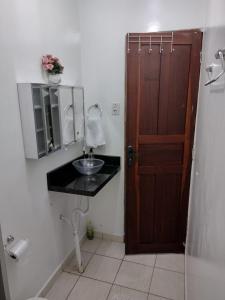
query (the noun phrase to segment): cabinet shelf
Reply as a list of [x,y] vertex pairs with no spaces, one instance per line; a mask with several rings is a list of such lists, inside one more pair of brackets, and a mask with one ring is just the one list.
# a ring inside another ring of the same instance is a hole
[[40,105],[34,105],[34,108],[35,110],[42,109],[42,106]]
[[51,108],[58,108],[58,104],[53,104],[52,103]]
[[44,128],[40,128],[36,129],[37,134],[39,132],[45,131],[44,130]]

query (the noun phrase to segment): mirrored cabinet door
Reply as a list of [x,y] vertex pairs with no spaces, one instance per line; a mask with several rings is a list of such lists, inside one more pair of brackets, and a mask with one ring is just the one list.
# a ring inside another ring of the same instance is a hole
[[26,158],[39,159],[52,153],[58,150],[73,144],[78,141],[82,141],[82,137],[84,136],[84,109],[83,88],[64,86],[56,86],[44,84],[22,83],[18,85],[18,90],[22,127],[24,143],[25,156]]
[[40,86],[34,85],[32,86],[33,104],[34,116],[35,124],[35,128],[37,143],[37,153],[39,159],[47,154],[46,136],[45,125],[45,116],[43,107],[42,96],[42,90]]
[[18,90],[22,127],[24,144],[25,156],[26,158],[39,159],[52,153],[62,148],[61,136],[60,115],[60,111],[58,86],[51,86],[43,84],[38,84],[22,83],[18,85]]
[[60,113],[59,96],[59,92],[58,88],[50,87],[49,91],[50,99],[51,120],[52,128],[52,140],[54,152],[55,151],[59,149],[62,147],[62,137],[60,123]]

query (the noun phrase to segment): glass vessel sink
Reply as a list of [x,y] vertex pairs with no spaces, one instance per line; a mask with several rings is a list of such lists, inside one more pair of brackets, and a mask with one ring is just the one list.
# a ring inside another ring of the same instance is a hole
[[104,163],[104,161],[100,159],[90,158],[87,158],[83,159],[75,160],[72,164],[78,172],[84,175],[92,175],[98,172],[103,167]]

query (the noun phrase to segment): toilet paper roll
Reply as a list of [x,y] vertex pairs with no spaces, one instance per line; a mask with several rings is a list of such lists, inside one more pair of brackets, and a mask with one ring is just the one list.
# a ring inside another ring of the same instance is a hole
[[8,249],[8,253],[10,257],[16,260],[19,260],[21,257],[26,251],[28,247],[29,243],[29,241],[27,240],[20,240],[17,242],[13,244],[15,245],[13,245]]

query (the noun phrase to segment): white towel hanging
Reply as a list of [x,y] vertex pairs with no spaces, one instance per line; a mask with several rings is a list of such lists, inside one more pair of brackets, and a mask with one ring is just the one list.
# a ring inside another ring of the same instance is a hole
[[[105,139],[103,127],[102,122],[102,111],[98,104],[96,104],[92,106],[88,109],[88,111],[86,123],[86,145],[89,147],[93,148],[97,148],[98,146],[102,146],[106,144]],[[95,108],[99,110],[99,113],[97,113],[93,114],[92,108]]]
[[71,103],[64,108],[64,120],[63,137],[63,143],[64,145],[68,145],[74,142],[74,125],[73,110],[73,106]]

